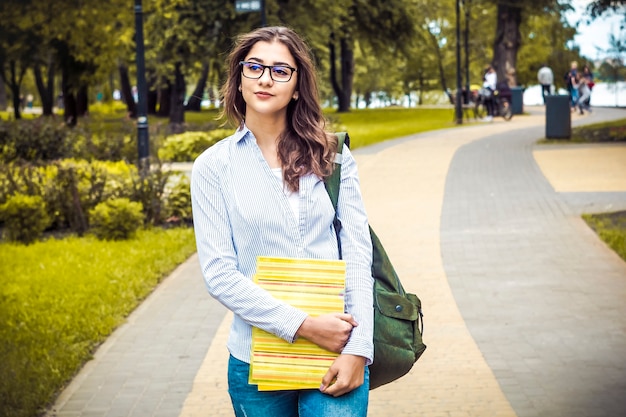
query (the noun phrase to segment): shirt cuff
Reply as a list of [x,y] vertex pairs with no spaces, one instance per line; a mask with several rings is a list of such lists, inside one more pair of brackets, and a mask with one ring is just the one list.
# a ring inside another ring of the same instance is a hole
[[290,319],[287,323],[285,328],[283,334],[278,336],[290,343],[294,343],[297,338],[296,334],[301,325],[305,321],[308,316],[308,314],[300,310],[294,309],[295,311],[294,315]]
[[357,338],[351,337],[349,341],[346,345],[342,351],[342,354],[348,354],[357,356],[361,356],[366,358],[366,365],[372,365],[374,357],[373,341],[363,338]]

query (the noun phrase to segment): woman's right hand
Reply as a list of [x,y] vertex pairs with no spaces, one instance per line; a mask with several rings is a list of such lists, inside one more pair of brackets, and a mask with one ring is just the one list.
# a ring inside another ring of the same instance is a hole
[[340,353],[348,341],[353,328],[359,325],[350,314],[342,313],[331,313],[314,317],[308,316],[295,334],[299,337],[302,337],[325,349],[336,353]]

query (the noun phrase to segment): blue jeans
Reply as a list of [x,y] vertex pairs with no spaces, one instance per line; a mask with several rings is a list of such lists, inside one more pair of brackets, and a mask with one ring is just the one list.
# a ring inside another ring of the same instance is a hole
[[316,389],[283,391],[258,391],[257,386],[248,383],[250,365],[230,356],[228,367],[228,389],[236,417],[271,417],[275,416],[286,417],[366,417],[367,413],[369,392],[369,370],[366,366],[364,384],[352,391],[339,397],[334,397],[323,393]]
[[577,104],[579,96],[579,93],[577,88],[572,88],[570,92],[571,96],[571,107],[575,107]]

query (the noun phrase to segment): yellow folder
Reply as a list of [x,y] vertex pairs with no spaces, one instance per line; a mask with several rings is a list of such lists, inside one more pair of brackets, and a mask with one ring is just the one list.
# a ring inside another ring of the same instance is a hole
[[[346,272],[345,261],[270,257],[257,257],[257,270],[252,280],[273,295],[276,299],[282,300],[312,316],[335,312],[344,313],[345,276]],[[252,331],[252,353],[249,383],[258,385],[258,390],[282,390],[319,388],[322,378],[338,355],[324,349],[305,339],[297,339],[293,344],[255,327]]]

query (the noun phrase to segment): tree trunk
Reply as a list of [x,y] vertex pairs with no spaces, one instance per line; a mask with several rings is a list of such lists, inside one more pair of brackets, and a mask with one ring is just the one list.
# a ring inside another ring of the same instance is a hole
[[370,107],[372,100],[372,93],[371,91],[367,91],[364,95],[365,107],[368,108]]
[[339,105],[338,112],[348,112],[350,109],[350,105],[354,74],[354,52],[350,40],[344,37],[340,40],[341,50],[341,54],[342,94],[339,99]]
[[132,89],[129,78],[128,69],[125,64],[122,63],[118,65],[118,69],[120,77],[121,91],[122,99],[127,107],[128,113],[128,117],[133,118],[137,118],[137,107],[132,94]]
[[63,92],[64,114],[64,120],[67,125],[72,127],[77,125],[77,104],[76,99],[73,92],[68,89],[63,88]]
[[76,95],[76,105],[77,115],[80,117],[84,117],[88,115],[88,108],[89,104],[88,99],[88,87],[84,85],[79,88],[79,89]]
[[201,111],[201,104],[203,99],[206,86],[208,78],[209,70],[209,65],[205,62],[203,65],[201,75],[192,94],[187,103],[185,110],[190,111],[195,111],[197,112]]
[[150,115],[156,115],[157,111],[158,97],[159,97],[157,89],[154,86],[155,83],[154,76],[150,76],[147,81],[147,113]]
[[50,59],[48,63],[47,79],[44,81],[41,69],[39,65],[35,64],[33,69],[35,77],[35,80],[42,104],[42,116],[52,116],[55,96],[54,95],[54,66]]
[[170,81],[166,81],[166,85],[164,88],[160,88],[158,92],[158,103],[159,103],[158,107],[157,116],[162,117],[167,117],[170,115],[171,101],[171,91],[172,89]]
[[8,101],[7,103],[7,98],[6,89],[4,81],[0,79],[0,111],[4,111],[7,107]]
[[67,74],[68,70],[64,67],[62,75],[62,91],[64,106],[64,120],[67,125],[72,127],[77,124],[78,111],[77,113],[77,104],[75,96]]
[[334,39],[334,34],[331,34],[330,40],[328,46],[329,46],[330,76],[330,81],[334,92],[336,97],[339,98],[341,95],[341,88],[338,82],[336,71],[337,71],[336,62],[336,53]]
[[499,3],[497,13],[497,23],[496,34],[494,44],[494,53],[493,66],[496,71],[498,82],[507,80],[509,87],[517,86],[516,67],[516,62],[518,50],[521,44],[521,35],[519,29],[522,16],[522,9],[519,0],[510,0],[505,4]]
[[25,69],[18,70],[17,65],[15,61],[10,61],[9,65],[10,73],[10,79],[8,80],[5,79],[12,94],[12,98],[14,113],[15,120],[21,119],[21,113],[23,104],[23,100],[20,93],[21,88],[21,84],[25,73]]
[[331,39],[329,43],[329,47],[331,68],[330,70],[331,82],[338,101],[338,112],[348,112],[350,109],[350,103],[352,92],[352,87],[354,75],[354,54],[350,40],[345,37],[340,38],[340,59],[341,85],[338,81],[336,71],[336,52],[334,40],[334,35],[331,35]]
[[419,89],[418,104],[419,106],[423,105],[423,96],[425,85],[425,78],[421,69],[419,72],[419,79],[418,77],[419,85]]
[[444,92],[448,91],[446,80],[444,67],[443,62],[443,57],[439,45],[439,41],[435,35],[429,31],[428,31],[431,39],[435,54],[436,54],[440,80],[441,84],[441,87]]
[[182,63],[179,62],[175,64],[175,78],[171,95],[171,105],[169,117],[170,129],[171,133],[179,133],[183,131],[183,125],[185,120],[184,115],[184,101],[186,89],[185,80],[181,70]]
[[14,116],[15,120],[17,120],[21,119],[21,111],[22,101],[20,97],[20,89],[18,85],[11,84],[10,87],[11,92],[12,96],[12,100],[14,112]]

